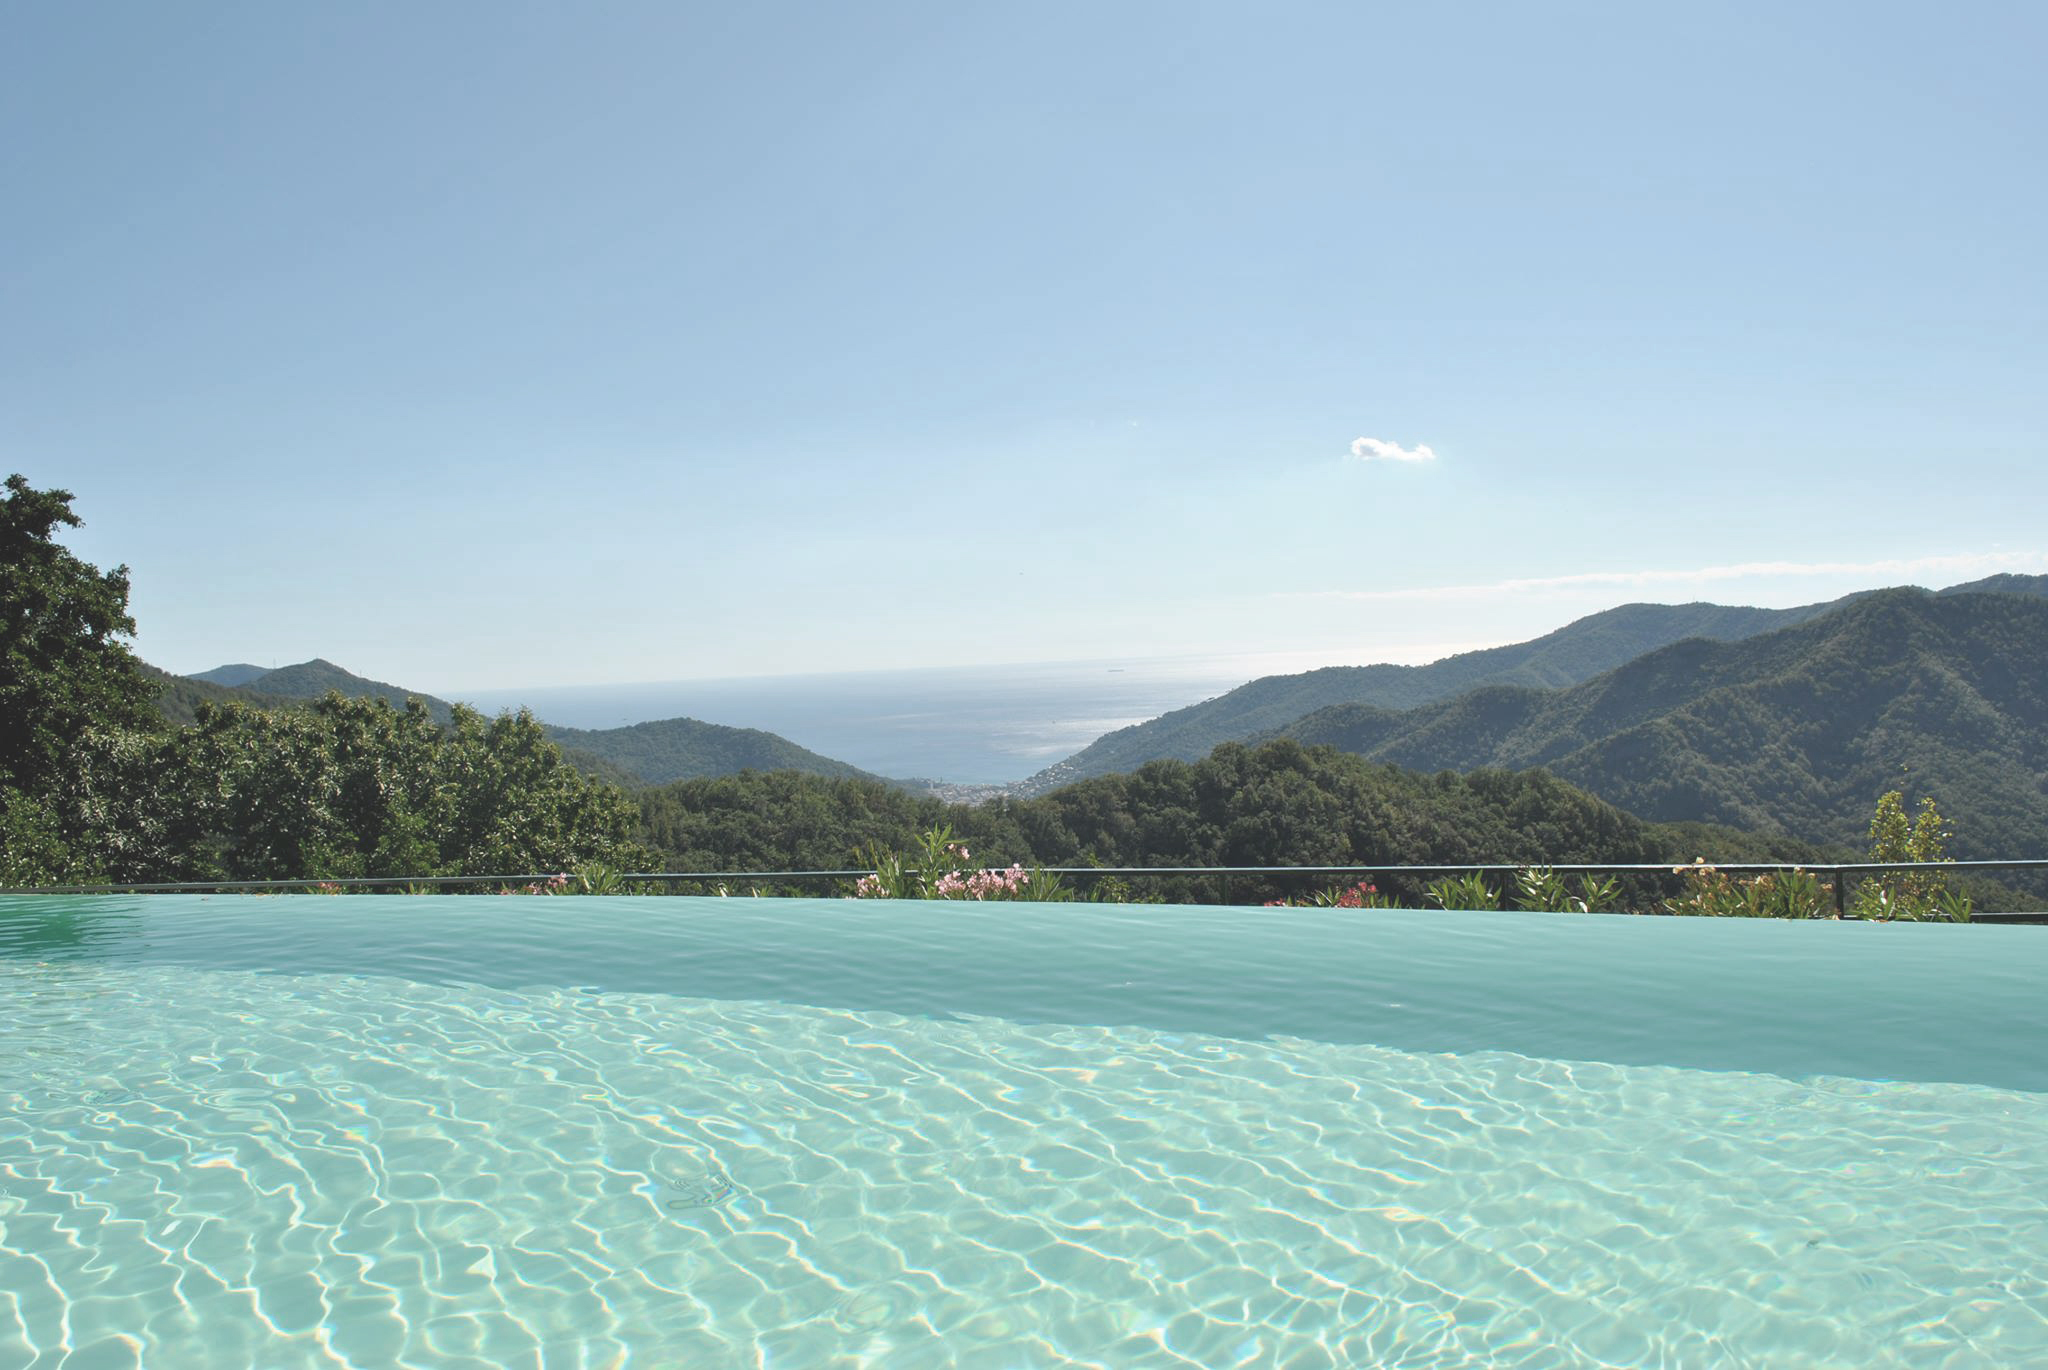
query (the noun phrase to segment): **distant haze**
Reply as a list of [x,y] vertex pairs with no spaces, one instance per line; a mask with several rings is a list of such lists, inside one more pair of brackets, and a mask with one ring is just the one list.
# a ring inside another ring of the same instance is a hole
[[550,724],[601,729],[676,716],[772,731],[810,749],[879,774],[974,784],[1000,784],[1022,779],[1107,733],[1223,692],[1271,670],[1301,669],[1286,659],[1212,658],[868,672],[586,687],[564,687],[456,692],[457,697],[489,711],[526,706]]

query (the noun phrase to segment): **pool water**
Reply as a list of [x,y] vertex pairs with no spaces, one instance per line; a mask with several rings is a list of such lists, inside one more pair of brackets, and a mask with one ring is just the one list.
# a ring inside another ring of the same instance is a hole
[[207,1366],[2011,1366],[2048,1362],[2048,933],[2040,929],[1767,923],[1517,914],[671,899],[106,897],[0,901],[0,1367]]

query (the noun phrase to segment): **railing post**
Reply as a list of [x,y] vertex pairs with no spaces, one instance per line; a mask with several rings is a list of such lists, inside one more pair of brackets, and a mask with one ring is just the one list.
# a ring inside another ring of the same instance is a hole
[[1846,893],[1847,871],[1838,866],[1835,870],[1835,898],[1838,920],[1846,917]]

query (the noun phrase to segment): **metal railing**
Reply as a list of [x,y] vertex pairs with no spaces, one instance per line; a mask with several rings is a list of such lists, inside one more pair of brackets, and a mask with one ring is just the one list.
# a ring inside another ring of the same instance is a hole
[[[1933,863],[1888,862],[1796,863],[1791,862],[1605,863],[1362,864],[1262,866],[1048,866],[1031,868],[1066,879],[1148,879],[1172,877],[1215,881],[1218,904],[1230,905],[1233,884],[1337,878],[1493,875],[1509,878],[1524,871],[1544,871],[1560,875],[1637,875],[1669,878],[1696,869],[1743,876],[1797,871],[1832,880],[1837,915],[1847,917],[1850,880],[1890,872],[1924,870],[1948,875],[2011,870],[2048,870],[2048,858],[2009,860],[1970,860]],[[545,887],[563,878],[562,872],[450,876],[361,877],[83,884],[0,888],[0,895],[302,892],[317,889],[367,892],[476,887],[506,892]],[[875,874],[868,868],[619,872],[612,878],[643,893],[690,894],[711,886],[803,885],[818,882],[844,882]],[[2048,910],[2036,912],[1974,913],[1972,921],[2048,923]]]

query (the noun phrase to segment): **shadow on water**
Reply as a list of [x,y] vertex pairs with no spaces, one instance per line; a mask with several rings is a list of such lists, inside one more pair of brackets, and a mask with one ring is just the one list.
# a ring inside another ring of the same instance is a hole
[[144,900],[138,896],[0,896],[0,959],[86,961],[123,958],[144,926]]

